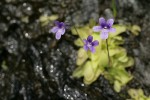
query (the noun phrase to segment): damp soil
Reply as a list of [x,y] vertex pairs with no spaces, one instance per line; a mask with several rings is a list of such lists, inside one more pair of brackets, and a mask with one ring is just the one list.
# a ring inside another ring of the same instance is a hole
[[125,39],[125,43],[123,46],[127,49],[128,55],[133,56],[135,60],[135,64],[132,68],[126,69],[134,75],[134,79],[125,86],[120,93],[116,93],[113,89],[113,86],[101,75],[92,85],[88,86],[83,83],[82,79],[75,79],[71,76],[73,71],[76,67],[76,59],[78,47],[75,46],[73,42],[77,37],[73,36],[69,29],[65,34],[58,42],[53,35],[49,33],[49,29],[50,29],[53,23],[50,23],[46,26],[42,27],[39,20],[40,16],[47,15],[49,16],[55,14],[59,14],[59,20],[67,22],[71,25],[70,21],[71,17],[75,25],[81,26],[87,24],[90,18],[97,20],[101,16],[108,18],[113,17],[112,5],[111,0],[1,0],[0,3],[0,91],[0,100],[125,100],[128,98],[130,98],[126,91],[130,88],[143,88],[145,95],[150,95],[150,44],[149,46],[150,40],[150,10],[149,12],[150,0],[116,0],[116,5],[117,15],[115,19],[115,23],[124,24],[139,25],[142,30],[139,36],[135,36],[129,31],[125,32],[123,36]]

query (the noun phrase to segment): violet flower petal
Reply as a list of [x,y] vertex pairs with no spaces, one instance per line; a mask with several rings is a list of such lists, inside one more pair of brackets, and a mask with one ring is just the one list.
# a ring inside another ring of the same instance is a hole
[[102,40],[103,39],[107,39],[108,37],[108,32],[101,32],[100,36]]
[[93,38],[90,34],[87,39],[88,42],[92,42],[93,40]]
[[99,45],[99,42],[96,40],[92,42],[92,46],[95,46]]
[[61,34],[57,32],[55,36],[55,37],[58,41],[61,37]]
[[56,36],[55,36],[58,41],[61,37],[61,34],[62,36],[65,32],[65,29],[59,29],[56,34]]
[[113,32],[112,33],[116,31],[116,29],[115,28],[111,28],[110,27],[109,32]]
[[110,27],[112,27],[113,23],[114,23],[114,19],[108,19],[107,21],[107,25]]
[[50,32],[55,33],[60,29],[56,26],[54,27],[50,30]]
[[90,47],[89,48],[92,53],[96,52],[95,51],[95,48],[92,46]]
[[102,28],[101,33],[109,33],[109,29],[103,29]]
[[61,26],[65,26],[64,22],[61,22],[60,24]]
[[102,30],[102,27],[100,26],[94,26],[93,29],[94,32],[98,32]]
[[89,51],[87,50],[89,49],[87,45],[83,45],[85,46],[83,47],[85,51]]
[[85,39],[83,40],[84,44],[87,44],[87,40]]
[[56,21],[54,22],[57,27],[59,25],[59,21]]
[[56,32],[62,35],[65,33],[65,29],[60,29]]
[[99,24],[102,25],[106,23],[106,20],[102,17],[100,18],[99,19]]

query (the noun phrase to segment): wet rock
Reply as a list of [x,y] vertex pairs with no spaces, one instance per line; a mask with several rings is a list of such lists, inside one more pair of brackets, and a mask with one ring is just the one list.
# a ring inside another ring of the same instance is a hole
[[87,23],[91,18],[97,20],[99,17],[98,13],[99,11],[98,7],[99,8],[98,2],[99,4],[98,0],[82,0],[82,3],[79,5],[81,5],[78,9],[78,11],[77,11],[72,14],[73,20],[73,21],[76,25],[80,25],[86,22]]
[[0,31],[3,32],[7,31],[8,29],[7,25],[4,23],[0,23]]
[[[77,37],[72,36],[69,30],[63,35],[62,39],[58,41],[54,38],[53,34],[49,34],[47,28],[41,26],[39,19],[41,15],[47,15],[58,14],[60,20],[69,22],[72,14],[74,24],[79,25],[84,24],[88,22],[90,18],[94,18],[96,21],[99,17],[99,14],[103,14],[103,13],[107,16],[112,17],[111,7],[109,7],[110,2],[106,1],[90,0],[52,0],[44,2],[41,0],[31,0],[30,2],[25,0],[2,0],[0,3],[0,44],[0,65],[4,64],[8,67],[5,71],[1,66],[0,69],[0,90],[3,90],[0,93],[0,100],[65,100],[124,100],[127,95],[125,92],[119,94],[114,91],[112,86],[105,78],[101,76],[98,80],[91,85],[88,86],[83,83],[82,79],[75,79],[72,77],[72,73],[76,67],[76,62],[77,48],[72,41]],[[147,34],[149,31],[147,19],[149,20],[149,14],[144,16],[144,22],[143,20],[138,23],[143,27],[142,33],[144,34],[140,40],[136,40],[138,46],[129,45],[135,38],[126,39],[126,46],[131,53],[134,47],[134,53],[137,58],[136,61],[135,71],[134,73],[137,78],[142,80],[141,84],[144,86],[132,84],[133,87],[140,86],[146,90],[145,93],[149,93],[148,89],[144,87],[150,84],[149,81],[149,57],[146,55],[149,55],[149,35]],[[121,9],[120,12],[125,10],[131,7],[131,11],[128,17],[128,12],[124,12],[124,14],[119,14],[121,17],[125,15],[130,19],[135,18],[134,20],[139,21],[135,17],[131,17],[133,11],[139,11],[137,12],[133,13],[138,16],[143,13],[144,9],[143,7],[144,2],[139,3],[139,1],[132,0],[132,1],[126,0],[128,1],[123,1],[120,5]],[[140,46],[137,41],[139,41],[143,44]],[[137,10],[139,9],[137,6],[141,7],[141,11]],[[147,41],[145,41],[145,36],[146,38]]]
[[109,9],[105,9],[104,14],[105,15],[107,19],[112,18],[114,18],[111,10]]
[[140,20],[140,19],[145,16],[143,16],[145,12],[144,5],[142,5],[140,0],[117,0],[116,5],[117,9],[117,13],[120,18],[122,16],[124,18],[128,18],[129,21],[135,23],[136,24],[137,23],[136,20]]

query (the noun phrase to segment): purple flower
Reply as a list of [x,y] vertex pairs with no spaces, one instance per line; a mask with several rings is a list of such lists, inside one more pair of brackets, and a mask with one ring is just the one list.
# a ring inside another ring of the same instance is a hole
[[61,37],[61,34],[62,36],[65,32],[66,27],[64,23],[63,22],[55,21],[55,26],[49,31],[56,34],[55,35],[55,36],[58,41]]
[[108,19],[107,21],[102,17],[100,18],[99,19],[99,26],[94,26],[93,28],[94,32],[100,32],[101,30],[101,35],[100,35],[102,39],[107,39],[108,37],[108,33],[111,32],[115,32],[115,28],[112,28],[113,22],[114,24],[114,19]]
[[[96,46],[99,45],[99,42],[97,40],[93,41],[93,36],[90,35],[87,37],[87,40],[86,39],[83,40],[84,43],[84,48],[87,51],[90,50],[93,53],[95,52],[95,48],[94,47]],[[93,42],[92,42],[93,41]]]

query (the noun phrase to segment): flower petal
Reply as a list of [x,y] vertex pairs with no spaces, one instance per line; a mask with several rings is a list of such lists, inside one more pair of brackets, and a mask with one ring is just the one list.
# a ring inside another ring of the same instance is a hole
[[98,40],[96,40],[92,42],[92,46],[96,46],[99,45],[99,44]]
[[93,36],[89,35],[87,39],[88,42],[92,42],[93,40]]
[[92,53],[96,52],[95,51],[95,48],[92,46],[90,47],[89,48]]
[[101,32],[100,36],[102,40],[103,39],[107,39],[108,37],[108,32]]
[[58,33],[62,35],[65,33],[65,29],[59,29],[57,33]]
[[87,50],[89,49],[87,45],[83,45],[85,46],[83,47],[85,51],[89,51]]
[[106,20],[102,17],[100,18],[99,19],[99,24],[102,25],[106,23]]
[[100,26],[94,26],[93,29],[94,32],[98,32],[102,30],[102,27]]
[[50,32],[55,33],[60,29],[56,26],[52,28],[49,32],[52,33]]
[[58,21],[56,21],[54,22],[56,26],[58,26],[60,22]]
[[64,22],[60,22],[60,25],[64,27],[65,26]]
[[102,29],[101,32],[108,33],[111,31],[108,29]]
[[88,43],[86,39],[83,40],[84,44],[87,44]]
[[109,31],[110,32],[114,33],[116,30],[115,28],[110,28]]
[[114,23],[114,19],[108,19],[107,21],[107,25],[110,27],[112,27],[113,23]]
[[55,37],[58,41],[61,37],[61,34],[57,32],[55,36]]

